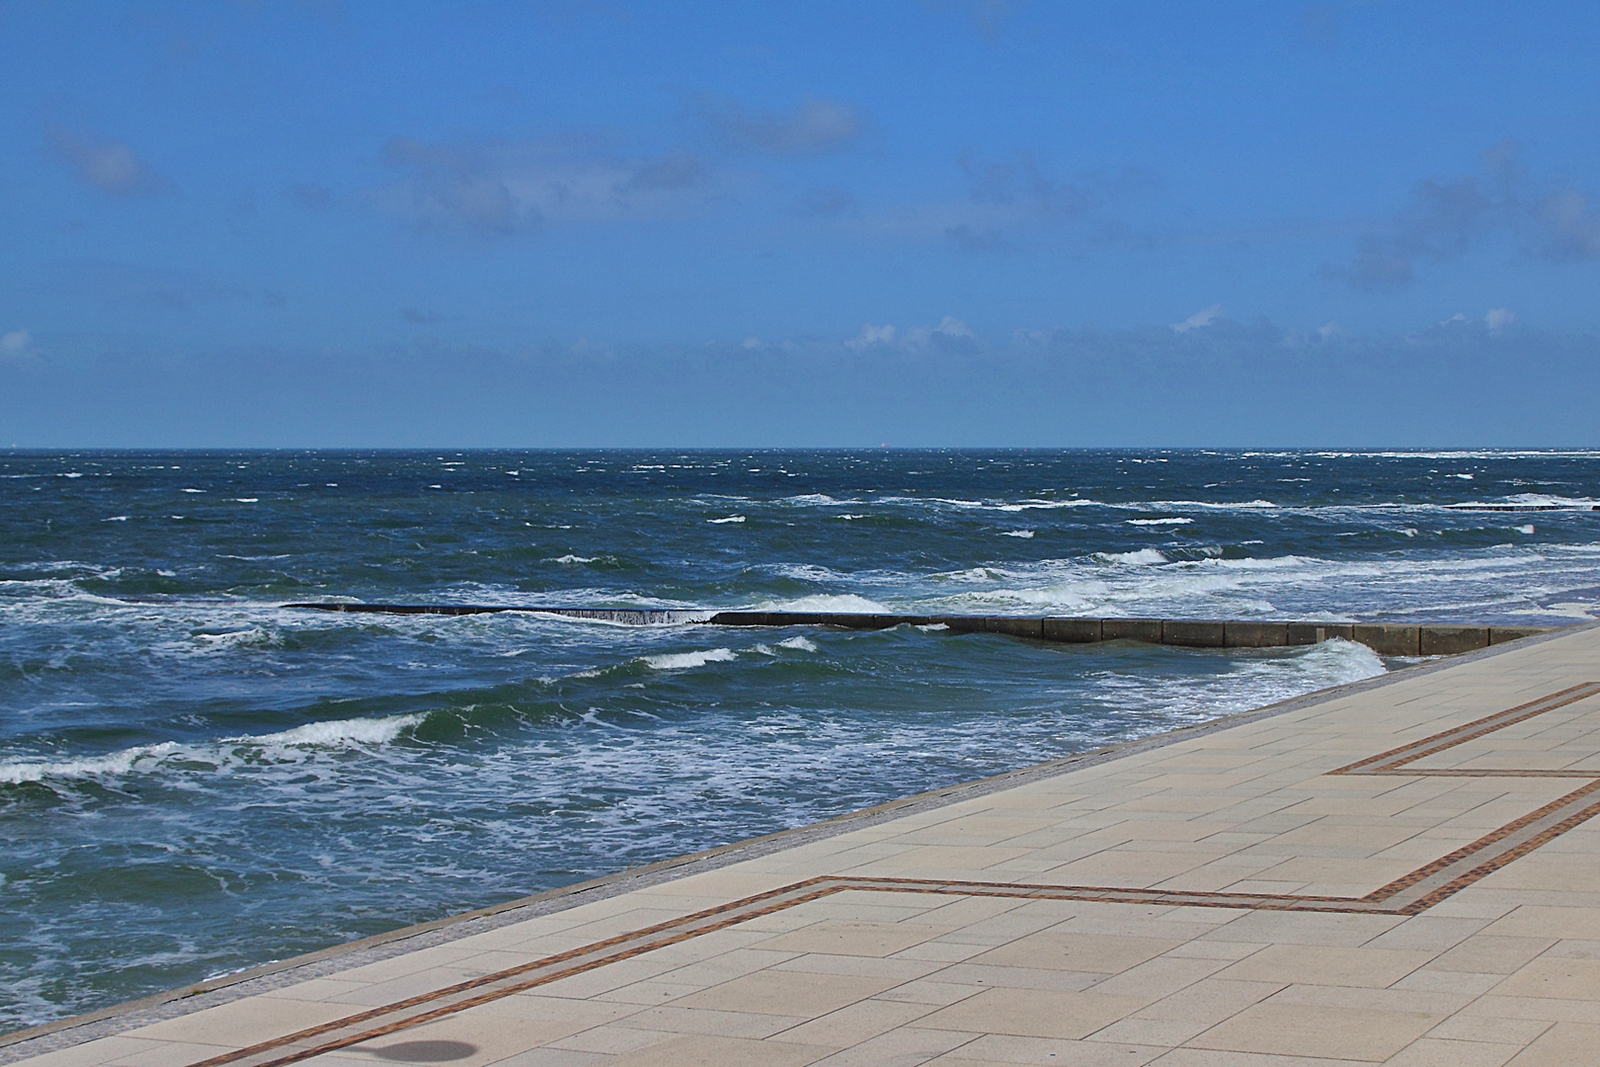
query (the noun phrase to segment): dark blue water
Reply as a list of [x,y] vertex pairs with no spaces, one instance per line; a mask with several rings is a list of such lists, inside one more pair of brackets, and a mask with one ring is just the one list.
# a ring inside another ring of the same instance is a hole
[[1391,667],[1357,644],[1231,653],[1122,645],[1067,647],[911,628],[872,633],[621,626],[516,615],[451,618],[329,615],[279,606],[316,598],[699,609],[742,607],[978,613],[1476,620],[1534,623],[1589,617],[1600,600],[1600,453],[663,452],[0,454],[0,1028],[10,1029],[351,938],[1282,698]]

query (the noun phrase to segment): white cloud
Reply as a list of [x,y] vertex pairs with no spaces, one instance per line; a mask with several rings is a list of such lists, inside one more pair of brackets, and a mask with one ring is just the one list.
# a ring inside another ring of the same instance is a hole
[[937,326],[912,326],[900,331],[893,325],[866,324],[856,336],[843,342],[846,347],[858,352],[877,346],[891,347],[904,351],[915,351],[936,343],[943,346],[969,347],[979,342],[978,336],[965,322],[953,316],[944,315]]
[[878,344],[889,345],[895,338],[898,330],[892,325],[887,324],[879,326],[869,323],[864,325],[855,337],[844,342],[847,347],[855,351],[862,351]]
[[75,169],[82,180],[103,191],[120,196],[129,196],[161,192],[166,188],[167,182],[143,161],[127,143],[113,141],[85,140],[63,130],[57,129],[50,132],[49,137],[58,155]]
[[866,120],[854,104],[812,98],[804,99],[794,112],[786,114],[750,110],[732,97],[707,94],[698,98],[701,111],[719,138],[729,147],[760,150],[782,155],[813,155],[846,148],[860,138],[866,127]]
[[576,137],[538,141],[440,144],[395,137],[385,147],[385,161],[404,176],[400,182],[372,191],[373,201],[422,228],[505,236],[535,230],[547,222],[592,222],[658,216],[684,210],[696,189],[705,183],[708,170],[700,158],[680,149],[658,156],[626,157],[613,154],[596,138]]
[[1171,324],[1171,329],[1178,333],[1185,333],[1192,330],[1209,326],[1224,315],[1225,309],[1223,305],[1215,304],[1198,311],[1179,323]]
[[25,329],[18,329],[0,335],[0,351],[8,355],[18,355],[28,350],[32,341],[31,332]]
[[1484,315],[1484,321],[1490,332],[1497,332],[1516,321],[1516,315],[1509,308],[1492,308]]

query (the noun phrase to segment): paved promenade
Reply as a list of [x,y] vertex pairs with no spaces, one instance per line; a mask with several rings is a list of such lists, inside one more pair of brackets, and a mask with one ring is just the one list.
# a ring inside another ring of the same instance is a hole
[[36,1067],[288,1067],[369,1067],[386,1062],[524,1066],[1024,1064],[1288,1067],[1370,1064],[1474,1066],[1600,1063],[1600,818],[1600,691],[1600,627],[1526,641],[1290,705],[1286,710],[1018,779],[1016,785],[796,839],[797,845],[519,921],[515,910],[426,948],[323,966],[319,977],[277,976],[277,988],[35,1056]]

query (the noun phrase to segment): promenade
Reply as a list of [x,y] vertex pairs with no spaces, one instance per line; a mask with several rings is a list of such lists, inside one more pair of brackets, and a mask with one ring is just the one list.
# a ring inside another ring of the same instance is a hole
[[1600,627],[1591,626],[1496,647],[1163,737],[842,820],[342,952],[206,993],[0,1047],[0,1058],[45,1067],[369,1067],[384,1063],[567,1067],[657,1065],[1013,1064],[1304,1067],[1375,1063],[1488,1067],[1600,1062],[1600,818],[1600,682]]

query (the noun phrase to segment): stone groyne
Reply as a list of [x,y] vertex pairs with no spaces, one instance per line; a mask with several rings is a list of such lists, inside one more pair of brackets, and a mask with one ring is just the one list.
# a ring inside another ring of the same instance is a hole
[[1458,654],[1552,631],[1558,627],[1450,624],[1427,622],[1361,622],[1098,618],[1055,616],[1002,616],[821,613],[798,612],[642,610],[485,605],[431,605],[336,603],[291,603],[285,607],[336,612],[454,616],[509,612],[528,612],[627,625],[695,624],[750,627],[823,626],[862,630],[887,629],[902,625],[941,626],[958,633],[993,633],[1054,643],[1087,643],[1120,640],[1198,648],[1255,648],[1309,645],[1336,638],[1362,643],[1384,656],[1428,656]]

